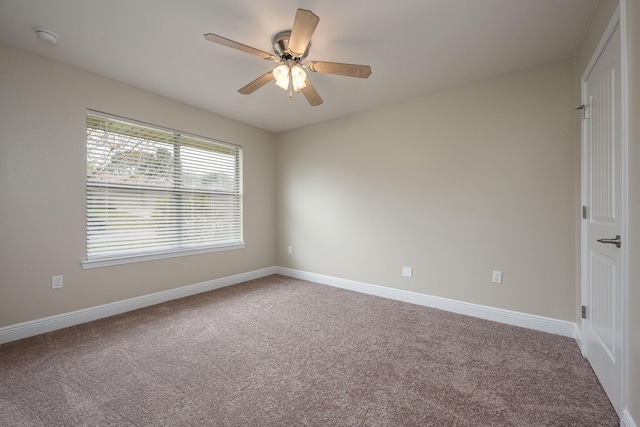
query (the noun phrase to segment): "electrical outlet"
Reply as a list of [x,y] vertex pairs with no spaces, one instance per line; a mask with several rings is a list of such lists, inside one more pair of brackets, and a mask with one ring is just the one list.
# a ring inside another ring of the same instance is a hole
[[52,290],[53,289],[58,289],[63,287],[63,275],[55,275],[57,276],[52,276],[51,283]]
[[288,246],[288,254],[292,254],[293,253],[293,249],[292,246]]
[[501,284],[502,282],[502,272],[500,271],[493,271],[492,278],[492,282],[494,283]]
[[402,268],[402,276],[410,278],[413,277],[413,271],[412,267],[408,267],[404,266]]

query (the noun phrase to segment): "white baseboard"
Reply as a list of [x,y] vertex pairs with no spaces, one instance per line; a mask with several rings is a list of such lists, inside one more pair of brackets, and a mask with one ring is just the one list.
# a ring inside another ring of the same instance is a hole
[[566,321],[486,306],[375,285],[281,267],[271,267],[143,296],[17,324],[0,328],[0,344],[17,340],[111,316],[172,300],[205,292],[274,274],[278,274],[359,292],[485,319],[574,338],[580,343],[581,337],[580,329],[574,323]]
[[0,328],[0,344],[9,342],[76,325],[138,309],[172,300],[213,290],[274,274],[278,271],[276,266],[262,269],[195,284],[147,295],[76,311],[48,317]]
[[582,332],[578,324],[575,324],[574,327],[574,334],[573,336],[577,343],[579,348],[582,349]]
[[623,410],[623,415],[621,419],[621,426],[624,427],[637,427],[637,425],[631,416],[631,415],[628,410]]
[[576,338],[576,325],[572,322],[496,308],[444,298],[408,291],[401,290],[318,274],[281,267],[277,267],[277,274],[368,294],[443,310],[456,313],[526,328],[573,338]]

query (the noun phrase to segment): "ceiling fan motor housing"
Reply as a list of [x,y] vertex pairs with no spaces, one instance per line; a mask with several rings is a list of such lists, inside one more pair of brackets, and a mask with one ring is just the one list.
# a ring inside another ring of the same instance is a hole
[[296,62],[302,60],[307,57],[311,43],[310,41],[305,51],[302,56],[293,56],[289,49],[289,42],[291,34],[291,30],[285,30],[276,34],[273,38],[273,49],[275,54],[283,60],[292,59]]

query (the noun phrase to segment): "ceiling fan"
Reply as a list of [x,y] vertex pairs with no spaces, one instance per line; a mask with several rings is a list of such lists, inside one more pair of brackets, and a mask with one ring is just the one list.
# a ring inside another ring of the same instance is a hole
[[301,62],[308,56],[311,38],[319,22],[319,17],[308,10],[298,8],[292,29],[279,32],[273,38],[272,42],[275,55],[214,34],[209,33],[204,35],[206,40],[258,56],[264,59],[271,60],[281,64],[238,90],[242,94],[250,94],[270,82],[274,80],[279,87],[289,91],[289,97],[293,97],[293,92],[297,93],[301,91],[311,106],[317,106],[324,102],[308,78],[304,69],[314,72],[362,78],[368,78],[371,73],[371,67],[367,65],[360,65],[319,61]]

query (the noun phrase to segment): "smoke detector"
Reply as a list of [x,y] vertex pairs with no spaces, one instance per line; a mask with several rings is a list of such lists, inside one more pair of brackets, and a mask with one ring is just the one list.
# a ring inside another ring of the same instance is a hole
[[40,40],[41,40],[49,44],[53,45],[57,43],[59,39],[58,35],[48,30],[38,28],[37,30],[36,28],[36,34]]

